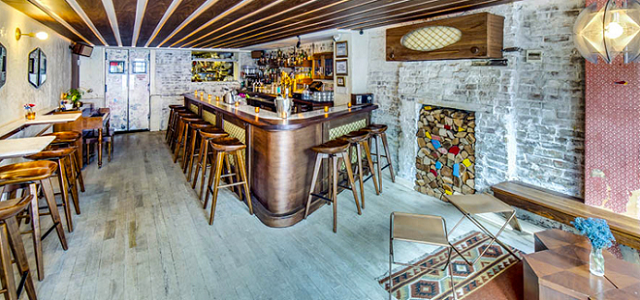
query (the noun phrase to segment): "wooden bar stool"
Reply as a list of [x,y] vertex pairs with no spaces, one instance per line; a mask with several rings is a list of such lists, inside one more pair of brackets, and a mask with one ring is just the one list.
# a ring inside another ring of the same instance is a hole
[[186,111],[187,109],[185,106],[181,105],[169,105],[170,110],[169,114],[169,118],[167,124],[167,131],[165,135],[165,139],[168,144],[169,140],[173,122],[175,118],[174,114],[177,110]]
[[[187,153],[184,154],[183,165],[183,173],[187,173],[188,170],[190,174],[187,174],[187,181],[191,181],[191,174],[193,162],[194,155],[199,155],[194,152],[196,148],[199,144],[201,139],[198,133],[199,130],[209,128],[213,128],[216,126],[204,121],[196,123],[191,123],[189,126],[190,133],[189,133],[187,142],[188,148]],[[187,149],[187,147],[184,148]]]
[[349,150],[350,154],[353,148],[356,148],[357,168],[355,173],[353,174],[358,177],[360,188],[362,209],[365,209],[365,203],[364,180],[364,171],[362,165],[362,149],[363,147],[366,160],[367,160],[369,169],[372,175],[375,191],[378,196],[380,193],[377,182],[376,174],[373,167],[368,140],[370,135],[367,131],[357,130],[358,131],[353,131],[339,138],[350,143]]
[[[32,238],[34,245],[34,249],[39,280],[44,280],[44,266],[42,245],[41,241],[54,229],[55,229],[63,249],[67,251],[68,247],[58,211],[52,186],[49,180],[58,167],[57,163],[45,160],[43,161],[32,161],[13,164],[0,167],[0,185],[1,191],[0,195],[15,187],[23,188],[29,194],[33,196],[29,211],[32,230]],[[39,206],[37,198],[39,186],[42,190],[54,225],[43,234],[41,235]]]
[[[32,279],[31,273],[29,269],[28,258],[23,243],[16,217],[17,214],[25,210],[32,202],[35,196],[27,194],[20,198],[2,201],[0,208],[0,257],[1,265],[0,280],[3,286],[2,293],[5,295],[3,299],[14,300],[18,300],[24,286],[30,300],[37,300],[36,291]],[[11,252],[15,259],[21,278],[17,287],[15,281],[12,263]]]
[[173,151],[180,136],[180,133],[182,129],[182,118],[196,118],[199,116],[189,111],[184,111],[182,112],[176,111],[175,115],[174,124],[172,127],[173,129],[170,137],[169,144],[170,149]]
[[[339,172],[338,173],[339,160],[342,159],[346,167],[346,171],[351,190],[353,194],[359,216],[362,214],[355,185],[350,158],[347,152],[350,144],[347,141],[338,139],[313,147],[312,150],[317,153],[310,191],[306,205],[304,218],[306,219],[308,215],[312,199],[315,197],[333,204],[333,231],[337,233],[337,200]],[[327,158],[330,165],[329,176],[330,189],[325,193],[314,193],[318,176],[321,171],[322,160]]]
[[81,192],[85,192],[85,190],[81,168],[82,170],[82,165],[78,160],[76,153],[77,149],[76,143],[83,137],[81,132],[73,131],[62,131],[60,132],[55,132],[43,135],[46,136],[54,136],[55,140],[50,144],[55,145],[60,145],[74,148],[73,156],[72,154],[71,159],[73,160],[75,175],[75,180],[77,180],[79,184]]
[[[232,137],[225,137],[213,140],[209,142],[212,150],[216,152],[215,163],[211,169],[207,191],[204,204],[205,210],[208,202],[209,193],[212,193],[212,204],[209,222],[210,226],[213,224],[218,192],[220,188],[237,186],[242,185],[244,188],[244,197],[247,202],[250,214],[253,215],[252,203],[250,191],[248,185],[244,159],[241,151],[247,147],[237,139]],[[220,185],[221,178],[227,177],[232,178],[238,174],[230,173],[222,175],[222,167],[224,159],[228,161],[232,156],[236,165],[236,172],[239,172],[240,177],[240,181],[223,185]]]
[[[218,128],[214,125],[207,123],[201,124],[193,124],[192,127],[191,140],[191,144],[189,154],[188,166],[184,169],[187,171],[187,181],[191,182],[191,178],[194,162],[199,165],[202,155],[203,155],[202,151],[207,144],[208,139],[203,137],[203,135],[199,132],[204,131],[205,133],[210,132],[215,134],[224,133],[222,129]],[[223,136],[217,136],[218,138]],[[196,149],[199,151],[196,153]]]
[[[372,154],[377,158],[373,163],[376,167],[378,179],[378,184],[380,192],[382,192],[382,172],[385,168],[389,168],[391,178],[393,183],[395,183],[395,176],[393,167],[389,152],[388,144],[387,140],[386,131],[388,129],[387,125],[379,124],[371,124],[361,130],[370,133],[370,140],[375,139],[375,147],[376,153]],[[384,149],[385,155],[380,155],[380,149],[379,144],[381,140]],[[386,166],[381,166],[381,157],[385,158],[387,162]]]
[[174,164],[178,160],[181,149],[182,151],[182,157],[184,161],[184,156],[186,152],[186,148],[188,147],[188,137],[190,129],[190,125],[193,123],[201,123],[206,122],[202,118],[195,116],[197,117],[182,117],[180,120],[180,124],[176,145],[174,151]]
[[230,135],[219,128],[215,127],[213,128],[207,128],[199,130],[199,135],[201,136],[201,140],[199,153],[198,160],[196,164],[195,175],[194,179],[192,183],[192,188],[195,189],[196,183],[198,181],[200,168],[202,168],[202,177],[200,187],[200,198],[204,197],[203,193],[204,189],[206,174],[206,168],[210,164],[212,169],[214,167],[212,158],[208,162],[209,156],[215,158],[215,151],[209,152],[209,142],[215,139],[222,138]]
[[68,229],[69,233],[73,231],[73,224],[71,210],[69,202],[69,194],[73,199],[73,203],[75,207],[76,213],[80,213],[78,192],[77,185],[73,179],[75,177],[72,156],[75,150],[71,147],[57,148],[54,146],[50,146],[38,153],[25,157],[26,159],[35,160],[49,160],[57,163],[57,168],[55,174],[58,178],[60,192]]

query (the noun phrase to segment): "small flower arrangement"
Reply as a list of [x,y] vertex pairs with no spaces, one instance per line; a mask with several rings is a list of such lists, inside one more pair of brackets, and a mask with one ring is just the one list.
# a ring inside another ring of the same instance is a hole
[[578,217],[573,221],[571,223],[580,233],[588,238],[595,249],[603,249],[611,247],[615,239],[611,232],[606,220],[600,219],[590,218],[586,219]]
[[63,94],[63,99],[65,99],[69,101],[73,104],[74,107],[78,107],[81,106],[81,101],[82,97],[85,93],[92,93],[93,91],[92,89],[84,90],[80,88],[77,89],[73,88],[68,91],[68,92]]
[[23,106],[26,111],[25,115],[26,119],[31,120],[35,119],[35,112],[33,111],[33,107],[35,107],[35,104],[24,104]]

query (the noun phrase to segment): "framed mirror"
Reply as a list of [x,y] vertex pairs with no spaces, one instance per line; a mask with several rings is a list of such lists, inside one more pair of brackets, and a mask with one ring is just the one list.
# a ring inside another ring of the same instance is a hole
[[45,53],[38,47],[29,53],[28,68],[28,80],[34,87],[38,88],[45,83],[47,77],[46,73],[47,69],[47,61]]
[[5,47],[0,43],[0,88],[5,84],[6,80],[6,70],[7,52]]

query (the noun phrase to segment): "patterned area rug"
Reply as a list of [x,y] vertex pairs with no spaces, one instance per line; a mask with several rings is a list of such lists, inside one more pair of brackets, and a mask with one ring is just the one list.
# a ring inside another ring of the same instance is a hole
[[[400,300],[413,300],[422,299],[453,300],[448,269],[441,271],[447,260],[447,252],[445,248],[441,248],[428,255],[413,262],[416,267],[403,267],[393,271],[393,295]],[[519,261],[509,254],[504,248],[494,243],[484,255],[472,267],[465,263],[463,259],[454,252],[452,261],[454,280],[458,299],[462,299],[480,289],[512,267],[518,265]],[[470,261],[475,260],[486,247],[490,238],[485,234],[478,232],[473,232],[457,240],[453,245]],[[379,279],[379,284],[389,291],[389,275]],[[512,247],[513,252],[521,257],[524,253]],[[515,272],[511,271],[508,276],[512,277]],[[437,270],[428,270],[433,267]]]

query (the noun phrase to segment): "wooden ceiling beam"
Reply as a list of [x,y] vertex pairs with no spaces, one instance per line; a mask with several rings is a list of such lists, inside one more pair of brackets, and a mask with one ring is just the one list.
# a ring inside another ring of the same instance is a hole
[[388,18],[402,14],[413,14],[422,11],[436,10],[445,7],[463,3],[470,0],[455,0],[452,2],[442,3],[436,0],[430,0],[425,4],[421,4],[420,8],[416,8],[411,2],[403,2],[401,7],[397,7],[393,8],[388,6],[359,12],[355,14],[344,15],[340,14],[332,18],[325,18],[320,22],[313,22],[310,19],[306,25],[301,25],[286,30],[282,30],[269,34],[259,34],[247,37],[221,45],[217,45],[214,47],[234,47],[237,45],[248,45],[254,45],[298,35],[300,31],[307,33],[321,30],[338,28],[340,25],[344,25],[371,19],[380,19]]
[[136,44],[137,47],[141,47],[145,46],[149,39],[160,22],[164,15],[167,11],[173,0],[149,0],[146,7],[143,18],[142,23],[140,27],[140,32]]
[[122,44],[124,47],[132,46],[132,42],[134,33],[134,27],[136,16],[137,5],[137,1],[133,0],[112,0],[115,13],[117,20],[118,31],[119,31]]
[[[38,7],[53,18],[55,20],[57,16],[78,32],[79,37],[86,43],[100,45],[104,43],[96,36],[88,25],[76,11],[64,0],[42,0],[34,1],[32,0],[31,3]],[[66,26],[60,22],[62,26]]]
[[75,0],[80,7],[86,14],[89,18],[92,23],[99,32],[104,39],[108,45],[113,46],[119,45],[116,39],[112,28],[107,15],[106,10],[104,6],[101,1],[97,0]]
[[[81,41],[80,37],[65,27],[53,18],[43,11],[31,3],[26,0],[2,0],[2,1],[25,14],[31,18],[53,30],[59,34],[71,40],[76,41]],[[15,28],[8,28],[11,30],[15,30]]]
[[203,5],[207,1],[203,0],[182,0],[178,5],[173,13],[168,18],[156,35],[151,38],[147,46],[156,47],[170,34],[180,25]]
[[222,33],[217,35],[217,37],[225,36],[232,33],[271,19],[284,15],[289,12],[319,0],[286,0],[286,3],[274,2],[275,6],[270,6],[253,13],[263,13],[269,17],[261,19],[253,18],[253,14],[238,18],[237,20],[221,26],[217,22],[207,26],[193,33],[182,38],[170,45],[173,47],[180,47],[190,45],[222,30]]
[[464,5],[460,5],[460,1],[454,2],[433,4],[432,8],[424,8],[421,10],[415,10],[408,12],[404,12],[391,15],[383,15],[377,18],[371,18],[371,15],[364,18],[352,20],[346,20],[339,22],[331,22],[325,25],[306,29],[299,32],[286,31],[276,35],[272,35],[252,40],[242,41],[235,43],[224,44],[216,47],[240,48],[265,43],[295,36],[295,34],[304,34],[326,29],[341,28],[350,28],[351,25],[363,23],[367,20],[376,21],[374,20],[398,23],[408,16],[417,19],[439,15],[452,13],[457,11],[474,9],[479,5],[495,5],[508,2],[504,0],[467,0],[468,4]]
[[[222,39],[220,39],[216,36],[199,42],[195,44],[186,43],[183,46],[199,47],[204,48],[214,43],[236,39],[238,36],[250,34],[256,32],[260,32],[266,28],[273,26],[277,26],[280,24],[289,24],[299,17],[324,15],[322,11],[350,7],[356,2],[360,3],[364,1],[368,2],[375,1],[381,1],[379,0],[320,0],[312,3],[299,9],[293,10],[284,15],[281,16],[276,20],[272,22],[266,22],[272,18],[268,17],[263,20],[263,21],[242,30],[239,34]],[[227,35],[223,33],[222,36]]]

